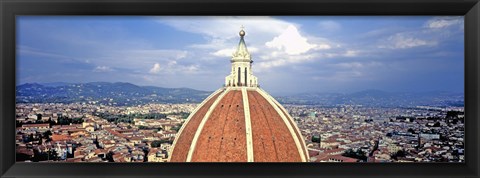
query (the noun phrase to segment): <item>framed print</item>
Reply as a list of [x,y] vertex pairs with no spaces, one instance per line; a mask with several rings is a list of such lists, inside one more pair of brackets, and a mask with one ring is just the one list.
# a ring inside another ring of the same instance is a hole
[[111,1],[89,2],[73,1],[2,1],[1,120],[1,168],[3,177],[95,177],[210,176],[261,177],[265,176],[366,177],[478,177],[478,80],[479,8],[478,1],[420,1],[416,2],[398,1],[343,1],[339,2],[323,1],[229,1],[176,1]]

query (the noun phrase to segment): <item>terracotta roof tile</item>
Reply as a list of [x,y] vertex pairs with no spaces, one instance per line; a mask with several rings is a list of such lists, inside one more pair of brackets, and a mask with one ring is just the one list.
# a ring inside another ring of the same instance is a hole
[[[190,148],[195,134],[202,120],[209,109],[221,93],[221,92],[209,100],[191,116],[191,118],[185,126],[180,134],[177,134],[176,142],[171,155],[170,162],[184,162],[187,158],[188,152],[192,151],[192,161],[197,162],[247,162],[247,152],[245,116],[245,110],[243,100],[243,95],[241,90],[227,90],[223,98],[218,103],[206,121],[200,133],[194,149]],[[270,104],[270,98],[266,98],[256,90],[248,90],[246,97],[248,97],[252,135],[253,153],[254,162],[302,162],[302,155],[308,159],[308,153],[302,143],[302,136],[295,130],[296,125],[288,119],[285,123],[281,116],[287,117],[291,117],[280,109],[280,113],[274,108],[279,106],[274,103]],[[291,133],[286,124],[293,126],[294,130]],[[297,147],[297,145],[294,139],[297,139],[301,145]]]

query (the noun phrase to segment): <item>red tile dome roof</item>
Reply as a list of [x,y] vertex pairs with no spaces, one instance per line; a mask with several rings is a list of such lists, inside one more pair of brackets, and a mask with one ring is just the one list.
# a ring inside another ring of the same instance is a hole
[[306,162],[309,158],[304,139],[294,121],[286,111],[276,100],[263,90],[257,87],[226,87],[220,89],[213,93],[200,104],[191,114],[180,130],[173,144],[171,151],[170,162]]

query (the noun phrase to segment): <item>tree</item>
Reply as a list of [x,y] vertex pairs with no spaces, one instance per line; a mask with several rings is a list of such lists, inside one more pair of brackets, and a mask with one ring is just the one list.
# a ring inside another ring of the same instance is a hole
[[16,156],[16,161],[23,161],[30,160],[31,158],[31,156],[23,153],[18,153],[17,151]]
[[457,124],[459,120],[460,119],[454,119],[450,122],[453,124]]
[[155,140],[157,141],[153,141],[151,144],[151,147],[160,147],[161,143],[159,140]]
[[107,158],[108,162],[114,162],[113,155],[115,154],[111,151],[109,151],[106,155],[106,160]]
[[71,123],[69,118],[62,116],[58,118],[58,124],[61,125],[69,125]]
[[409,132],[413,134],[415,134],[415,132],[413,128],[409,128],[407,132]]
[[42,134],[39,134],[38,138],[39,136],[39,140],[38,145],[42,145],[43,141],[43,139]]
[[56,150],[54,149],[50,150],[48,152],[48,159],[51,160],[57,161],[58,159],[58,154]]
[[321,141],[320,135],[316,136],[312,136],[312,137],[311,141],[315,143],[320,143]]
[[41,120],[42,118],[42,114],[37,114],[37,121]]
[[34,155],[32,161],[35,162],[42,161],[42,155],[37,149],[33,149]]
[[22,127],[23,123],[22,122],[17,120],[16,123],[16,127]]
[[99,146],[98,136],[96,134],[95,139],[93,143],[96,145],[97,148],[101,148],[100,144]]
[[180,130],[182,125],[177,125],[171,128],[171,130],[173,130],[177,132]]
[[181,115],[182,120],[183,119],[187,119],[190,114],[191,113],[185,112],[180,112],[177,114]]
[[151,147],[161,147],[159,146],[163,143],[168,143],[172,144],[172,141],[168,140],[156,140],[151,143]]
[[43,133],[43,137],[48,139],[52,134],[53,133],[49,130],[48,130]]
[[406,152],[403,150],[398,150],[397,152],[391,155],[392,158],[396,160],[400,157],[405,157],[406,156]]
[[83,123],[83,118],[73,118],[71,121],[71,123],[75,124],[79,124]]
[[366,153],[359,149],[356,150],[358,151],[353,151],[353,149],[349,149],[343,153],[342,156],[354,158],[359,159],[365,161],[367,161],[367,158]]
[[446,118],[454,118],[455,116],[457,119],[459,114],[463,114],[463,112],[457,111],[447,111]]
[[34,141],[34,137],[32,132],[29,136],[29,142]]

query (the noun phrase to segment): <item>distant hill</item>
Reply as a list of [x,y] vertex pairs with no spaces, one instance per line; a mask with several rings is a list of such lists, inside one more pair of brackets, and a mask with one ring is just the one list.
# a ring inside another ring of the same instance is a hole
[[460,93],[436,91],[428,92],[389,92],[378,90],[366,90],[348,94],[334,93],[306,93],[277,98],[281,103],[290,104],[322,105],[330,106],[335,105],[346,104],[370,106],[383,107],[407,107],[423,105],[434,106],[464,106],[464,94]]
[[[139,86],[129,83],[116,82],[118,83],[101,82],[79,83],[69,83],[59,82],[45,84],[33,83],[28,83],[17,86],[16,94],[17,92],[16,101],[19,103],[69,103],[82,102],[113,105],[120,106],[126,106],[153,103],[199,103],[213,92],[196,90],[188,88],[166,88],[151,86]],[[280,97],[274,97],[280,102],[284,104],[297,104],[333,106],[335,105],[348,104],[381,107],[407,107],[423,105],[434,106],[464,106],[464,94],[460,93],[433,91],[431,92],[389,92],[378,90],[366,90],[348,94],[338,93],[305,93]]]
[[178,103],[195,102],[197,103],[202,101],[212,92],[183,88],[167,88],[148,86],[139,86],[129,83],[124,83],[120,82],[114,83],[102,82],[80,83],[65,83],[60,82],[56,83],[41,84],[35,83],[28,83],[17,86],[16,91],[16,101],[19,103],[63,103],[86,102],[102,104],[119,105],[134,105],[150,103]]

